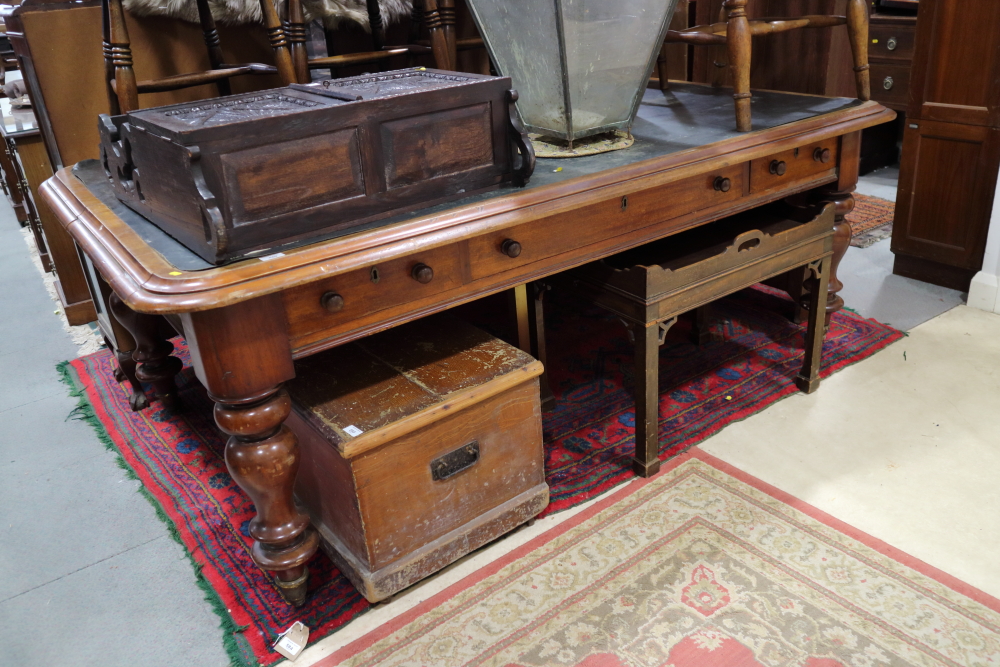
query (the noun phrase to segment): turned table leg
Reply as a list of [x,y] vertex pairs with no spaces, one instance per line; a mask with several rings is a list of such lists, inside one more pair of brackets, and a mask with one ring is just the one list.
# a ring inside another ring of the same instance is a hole
[[133,357],[133,350],[121,350],[115,347],[109,339],[105,338],[105,344],[116,355],[117,365],[115,371],[115,378],[117,382],[122,383],[128,381],[132,391],[129,400],[130,406],[133,411],[140,411],[148,407],[149,403],[141,383],[136,375],[137,364]]
[[820,382],[820,369],[822,348],[825,336],[825,307],[830,275],[831,258],[828,257],[807,267],[809,277],[806,282],[809,295],[808,323],[805,339],[805,351],[803,365],[795,381],[797,388],[808,394],[818,389]]
[[845,300],[838,294],[844,285],[839,279],[837,271],[841,261],[849,248],[852,235],[852,228],[846,217],[854,208],[855,202],[851,191],[826,191],[821,196],[821,201],[834,203],[835,209],[835,216],[833,246],[833,255],[831,259],[829,286],[826,309],[825,326],[829,327],[832,315],[843,308]]
[[659,393],[658,388],[659,350],[669,330],[677,321],[675,317],[666,321],[649,323],[645,325],[635,324],[630,327],[630,334],[634,340],[635,410],[635,450],[632,463],[633,471],[640,477],[650,477],[660,470],[658,428],[658,413]]
[[[109,299],[109,306],[116,320],[132,335],[136,342],[136,348],[131,354],[132,359],[138,364],[135,371],[136,380],[151,384],[154,391],[154,400],[158,400],[167,410],[176,410],[179,405],[174,377],[182,370],[183,364],[180,359],[171,356],[174,346],[160,334],[158,317],[133,311],[117,295],[112,293]],[[148,402],[139,384],[133,382],[134,393],[129,402],[133,410],[140,410],[147,406]],[[120,364],[123,359],[119,356]]]
[[293,500],[293,489],[300,460],[298,441],[295,435],[284,423],[292,408],[292,402],[282,385],[295,377],[283,301],[280,294],[272,294],[221,308],[182,314],[181,321],[191,354],[194,370],[215,403],[215,420],[220,429],[229,435],[224,456],[231,476],[255,504],[256,514],[250,525],[250,534],[254,541],[251,552],[254,562],[264,570],[273,573],[275,582],[286,600],[295,605],[303,604],[306,597],[308,577],[307,563],[317,550],[319,543],[318,535]]
[[260,394],[239,399],[224,399],[215,397],[215,420],[220,429],[230,435],[225,451],[225,460],[232,477],[254,502],[257,515],[250,523],[250,535],[255,540],[251,555],[257,565],[274,574],[275,581],[285,599],[293,605],[300,606],[305,602],[308,576],[307,562],[318,549],[318,536],[306,516],[297,509],[291,496],[299,464],[298,442],[295,435],[284,423],[291,410],[291,400],[284,388],[276,387]]

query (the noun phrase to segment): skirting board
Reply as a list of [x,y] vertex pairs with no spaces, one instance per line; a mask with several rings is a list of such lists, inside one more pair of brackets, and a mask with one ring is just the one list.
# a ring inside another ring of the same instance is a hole
[[981,310],[1000,314],[1000,277],[984,271],[980,271],[973,278],[970,285],[968,297],[968,305]]

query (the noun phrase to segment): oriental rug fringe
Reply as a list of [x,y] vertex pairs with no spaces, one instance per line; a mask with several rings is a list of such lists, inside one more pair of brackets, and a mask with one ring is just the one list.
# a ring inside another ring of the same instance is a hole
[[[310,564],[310,597],[302,609],[286,605],[273,583],[251,562],[249,528],[255,507],[229,476],[223,459],[224,439],[213,422],[211,402],[191,371],[186,346],[177,340],[177,354],[186,364],[177,380],[184,411],[168,415],[156,405],[138,414],[129,410],[126,390],[114,380],[114,360],[107,350],[66,363],[62,368],[81,401],[77,414],[95,425],[102,440],[121,454],[121,464],[141,481],[145,492],[180,543],[188,550],[202,588],[222,619],[226,645],[235,665],[269,665],[281,659],[270,647],[278,634],[298,619],[310,627],[313,642],[338,629],[369,606],[321,552]],[[676,326],[661,352],[660,381],[661,459],[673,457],[735,421],[746,418],[796,391],[791,381],[801,364],[804,329],[785,318],[792,302],[763,287],[743,291],[714,305],[713,341],[698,348],[684,339],[684,327]],[[632,348],[619,321],[573,300],[553,300],[547,312],[550,376],[559,405],[545,416],[546,462],[552,501],[547,513],[569,508],[633,479],[628,463],[633,445]],[[844,310],[834,315],[823,353],[823,376],[867,357],[903,336],[899,331]]]

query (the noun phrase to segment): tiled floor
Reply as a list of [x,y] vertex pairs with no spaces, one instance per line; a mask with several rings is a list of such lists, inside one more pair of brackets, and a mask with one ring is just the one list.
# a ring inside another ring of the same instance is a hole
[[[12,214],[4,208],[0,216],[0,309],[6,316],[0,324],[0,419],[5,427],[0,448],[0,665],[214,666],[227,664],[217,619],[203,599],[183,551],[86,424],[67,418],[75,405],[55,372],[56,363],[76,353],[32,264]],[[998,596],[1000,584],[991,556],[1000,544],[1000,523],[990,520],[1000,509],[1000,498],[989,473],[997,467],[995,448],[999,415],[1000,318],[962,307],[921,325],[960,303],[961,294],[892,276],[888,240],[864,250],[851,248],[840,270],[848,306],[913,333],[910,337],[826,381],[819,394],[791,398],[750,419],[730,427],[703,445],[708,451],[925,560]],[[295,667],[309,663],[570,515],[566,512],[537,522],[363,617],[301,657]],[[861,189],[885,197],[893,177],[876,174]]]

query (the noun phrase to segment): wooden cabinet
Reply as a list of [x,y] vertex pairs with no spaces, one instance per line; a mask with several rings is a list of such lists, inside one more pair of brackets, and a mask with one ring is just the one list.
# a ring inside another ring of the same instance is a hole
[[917,33],[917,43],[911,87],[912,91],[909,113],[910,118],[998,127],[1000,123],[1000,2],[992,0],[921,0]]
[[921,0],[920,5],[892,247],[895,273],[960,290],[967,290],[972,277],[981,267],[1000,161],[1000,4],[994,0]]
[[871,67],[871,84],[872,98],[886,106],[898,111],[906,111],[909,100],[909,96],[912,61],[915,50],[916,32],[916,17],[896,14],[873,13],[870,17],[869,59]]

